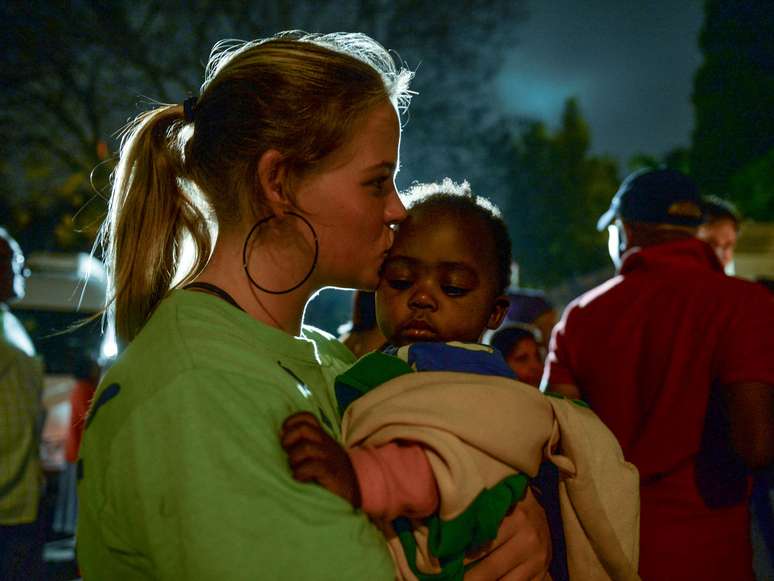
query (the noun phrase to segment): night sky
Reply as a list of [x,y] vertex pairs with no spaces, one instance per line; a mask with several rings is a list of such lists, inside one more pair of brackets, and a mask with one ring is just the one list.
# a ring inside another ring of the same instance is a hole
[[677,146],[688,146],[694,118],[690,100],[694,72],[702,62],[697,40],[703,19],[702,3],[698,0],[654,0],[649,2],[604,0],[553,0],[543,1],[529,1],[530,19],[517,32],[518,42],[505,64],[498,85],[506,108],[512,112],[542,118],[553,127],[558,120],[564,100],[573,95],[578,97],[582,112],[591,125],[593,152],[612,154],[624,164],[633,153],[645,153],[658,156]]

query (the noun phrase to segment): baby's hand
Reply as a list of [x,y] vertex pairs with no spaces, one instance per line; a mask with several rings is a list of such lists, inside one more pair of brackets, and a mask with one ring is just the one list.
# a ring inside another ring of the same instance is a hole
[[360,494],[356,476],[350,459],[343,447],[324,431],[314,416],[307,412],[300,412],[287,418],[283,424],[280,436],[281,445],[288,455],[289,464],[295,479],[301,482],[316,482],[347,501],[355,507],[360,506]]

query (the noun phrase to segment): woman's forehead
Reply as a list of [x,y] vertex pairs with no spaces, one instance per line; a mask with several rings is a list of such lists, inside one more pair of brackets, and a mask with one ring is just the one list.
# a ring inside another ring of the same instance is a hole
[[398,164],[398,150],[400,139],[400,124],[397,112],[389,101],[384,102],[372,108],[366,112],[355,122],[343,144],[336,150],[330,153],[327,159],[322,164],[325,169],[337,169],[354,163],[358,167],[354,168],[362,171],[368,170],[371,166],[390,165],[394,170]]

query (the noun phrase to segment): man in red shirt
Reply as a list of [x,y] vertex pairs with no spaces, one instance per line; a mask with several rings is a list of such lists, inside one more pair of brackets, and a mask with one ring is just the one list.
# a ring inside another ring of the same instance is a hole
[[726,276],[711,246],[694,237],[701,218],[699,193],[692,181],[680,172],[662,169],[636,172],[623,181],[608,210],[598,221],[598,230],[609,229],[609,250],[620,274],[571,302],[553,333],[543,383],[548,389],[586,400],[618,438],[627,459],[639,468],[641,480],[641,539],[640,572],[643,580],[753,580],[749,534],[749,470],[771,464],[774,451],[774,302],[763,286]]

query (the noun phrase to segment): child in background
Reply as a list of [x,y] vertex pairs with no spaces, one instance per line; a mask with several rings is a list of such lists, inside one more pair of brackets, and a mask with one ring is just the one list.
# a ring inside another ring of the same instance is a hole
[[510,304],[505,320],[505,324],[509,325],[513,323],[530,325],[539,331],[538,340],[543,358],[545,356],[553,328],[558,320],[557,310],[542,290],[525,288],[511,288],[508,293]]
[[[391,345],[383,352],[368,354],[337,380],[336,392],[343,415],[343,436],[349,448],[345,451],[323,431],[311,414],[298,414],[286,419],[281,438],[296,480],[317,482],[370,515],[384,530],[401,578],[410,579],[441,573],[445,579],[461,579],[468,569],[487,578],[474,561],[485,553],[504,515],[528,493],[529,477],[537,476],[545,451],[556,438],[551,399],[517,381],[499,352],[478,342],[484,330],[498,328],[509,306],[505,294],[510,274],[510,238],[496,208],[488,201],[471,193],[466,183],[458,185],[447,179],[441,184],[418,185],[409,192],[410,208],[382,269],[382,281],[376,293],[378,325]],[[562,579],[568,576],[556,490],[557,471],[545,473],[542,497],[550,525],[553,545],[552,578]],[[636,481],[627,465],[629,480],[623,488],[636,499]],[[618,449],[615,441],[605,429],[606,446]],[[637,571],[628,554],[621,568]],[[636,526],[626,533],[636,536]],[[437,371],[433,375],[414,371]]]
[[375,307],[375,297],[373,291],[356,290],[353,297],[353,311],[352,320],[339,327],[339,340],[358,358],[366,354],[379,349],[386,343],[386,339],[377,325]]
[[535,328],[529,325],[519,324],[512,324],[496,331],[489,339],[487,343],[502,353],[507,363],[521,381],[538,388],[541,381],[544,366],[540,347]]

